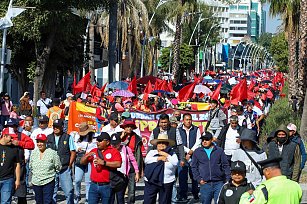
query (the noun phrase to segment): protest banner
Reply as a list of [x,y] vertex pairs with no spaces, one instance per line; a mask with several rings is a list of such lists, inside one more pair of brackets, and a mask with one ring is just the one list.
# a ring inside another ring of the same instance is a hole
[[[131,118],[134,119],[137,127],[141,131],[142,141],[146,151],[147,150],[149,141],[148,141],[151,133],[153,129],[157,127],[159,118],[162,113],[168,114],[171,117],[175,109],[165,109],[155,112],[149,112],[151,113],[135,110],[130,110]],[[72,102],[70,106],[68,125],[68,134],[73,131],[78,131],[79,123],[86,122],[90,125],[96,130],[97,129],[95,113],[96,109],[85,105],[85,104],[77,102]],[[203,132],[206,125],[208,119],[208,115],[209,111],[198,111],[184,110],[180,110],[181,114],[188,113],[192,114],[192,120],[194,125],[200,128],[200,131]],[[143,152],[143,155],[147,153]]]

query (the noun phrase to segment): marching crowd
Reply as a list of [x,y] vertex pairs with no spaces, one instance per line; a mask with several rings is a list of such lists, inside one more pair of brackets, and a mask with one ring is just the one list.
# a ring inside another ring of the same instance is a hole
[[[274,96],[264,99],[258,95],[251,99],[226,103],[227,97],[207,100],[210,105],[207,125],[202,129],[193,124],[192,110],[181,114],[180,105],[174,96],[158,94],[154,99],[143,100],[134,98],[113,97],[107,94],[99,99],[88,92],[75,95],[68,93],[65,100],[47,98],[43,90],[36,105],[38,118],[33,117],[34,107],[28,91],[21,97],[19,107],[13,105],[8,94],[2,94],[1,107],[0,174],[1,203],[11,203],[14,197],[18,203],[27,203],[26,196],[33,188],[36,203],[46,204],[56,203],[59,186],[63,190],[67,204],[79,203],[81,199],[81,181],[85,181],[86,203],[135,203],[136,184],[143,178],[145,183],[144,194],[144,204],[150,204],[158,202],[162,204],[177,203],[187,203],[189,194],[188,177],[192,182],[193,203],[211,204],[212,200],[218,204],[253,203],[293,204],[300,203],[302,192],[298,182],[306,161],[306,153],[304,143],[298,132],[295,124],[282,124],[268,136],[266,144],[260,147],[259,143],[261,128],[272,104],[279,96],[279,92],[274,92]],[[133,109],[147,112],[160,110],[166,107],[175,108],[173,114],[160,113],[157,127],[153,129],[149,138],[148,148],[143,144],[141,132],[131,115]],[[96,109],[96,127],[84,122],[78,124],[78,131],[68,131],[69,111],[70,105],[74,100]],[[201,96],[197,95],[192,101],[200,101]],[[187,105],[182,109],[191,110],[191,106]]]

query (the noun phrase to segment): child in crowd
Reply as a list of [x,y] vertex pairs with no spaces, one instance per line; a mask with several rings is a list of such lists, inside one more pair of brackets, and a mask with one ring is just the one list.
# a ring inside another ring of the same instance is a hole
[[225,184],[224,185],[221,190],[218,200],[218,204],[239,204],[240,198],[242,194],[250,190],[254,190],[254,186],[250,182],[249,183],[245,177],[246,175],[246,165],[241,161],[236,161],[231,163],[231,180]]
[[19,118],[18,113],[18,107],[15,105],[13,105],[10,113],[10,118],[18,119]]

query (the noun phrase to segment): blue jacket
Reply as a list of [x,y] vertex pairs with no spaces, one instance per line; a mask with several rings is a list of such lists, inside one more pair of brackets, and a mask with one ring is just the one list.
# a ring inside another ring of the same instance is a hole
[[198,183],[202,180],[207,181],[205,182],[225,181],[223,182],[230,180],[230,168],[229,163],[225,154],[222,148],[215,146],[214,145],[212,152],[210,156],[210,158],[208,158],[207,153],[204,151],[204,147],[200,147],[198,148],[194,151],[191,166],[194,179],[198,181]]
[[294,136],[290,137],[290,140],[295,143],[299,145],[301,156],[301,169],[303,169],[305,165],[305,163],[307,159],[307,158],[304,142],[300,136],[301,135],[295,134]]

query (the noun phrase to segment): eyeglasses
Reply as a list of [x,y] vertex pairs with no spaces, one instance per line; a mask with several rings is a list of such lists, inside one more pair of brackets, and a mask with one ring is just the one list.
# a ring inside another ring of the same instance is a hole
[[98,139],[100,140],[98,140],[97,138],[97,142],[109,141],[105,139],[103,140]]

